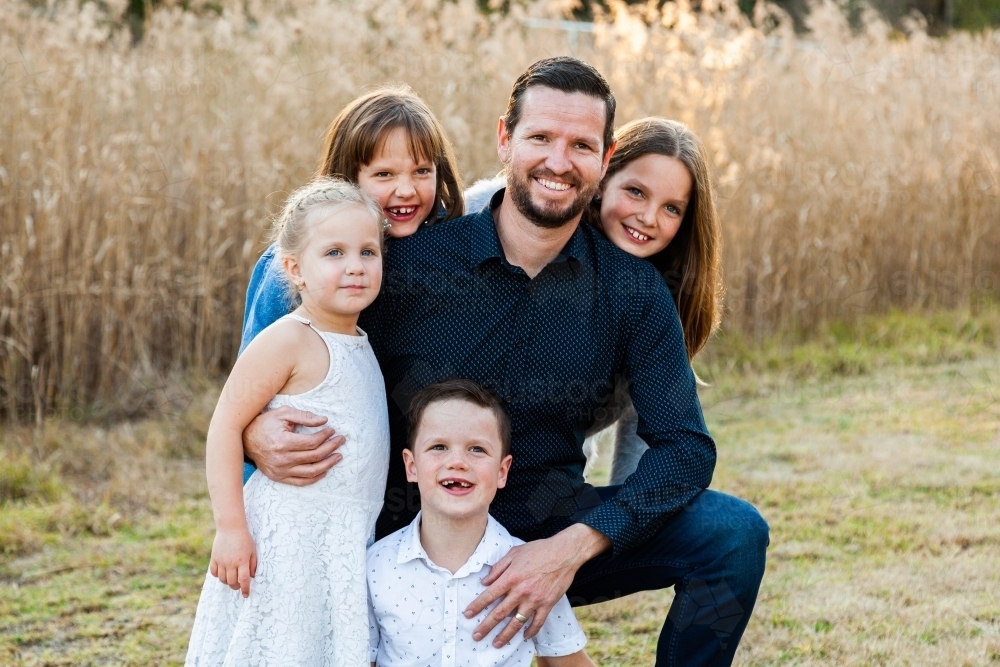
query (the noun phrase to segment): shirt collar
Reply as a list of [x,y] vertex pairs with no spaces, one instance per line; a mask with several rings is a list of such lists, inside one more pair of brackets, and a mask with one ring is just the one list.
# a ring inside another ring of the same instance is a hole
[[[492,517],[488,515],[487,526],[484,535],[476,549],[464,565],[455,572],[454,578],[461,578],[478,572],[485,566],[491,566],[503,558],[514,545],[513,539],[507,530]],[[419,529],[422,512],[421,510],[411,523],[403,529],[396,563],[403,563],[418,559],[423,560],[428,567],[450,574],[447,570],[433,563],[420,542]]]
[[471,239],[470,257],[473,266],[477,266],[492,258],[505,259],[493,219],[493,210],[501,204],[506,189],[502,188],[495,193],[487,204],[482,210],[475,214],[473,222],[473,232]]
[[[491,198],[485,207],[474,215],[473,226],[474,231],[471,238],[470,258],[473,266],[478,266],[490,259],[497,258],[506,264],[506,260],[494,223],[493,212],[501,203],[505,195],[506,188],[501,188]],[[566,245],[561,252],[550,264],[565,262],[572,260],[577,264],[586,257],[586,242],[584,238],[586,232],[582,229],[586,223],[581,221]]]

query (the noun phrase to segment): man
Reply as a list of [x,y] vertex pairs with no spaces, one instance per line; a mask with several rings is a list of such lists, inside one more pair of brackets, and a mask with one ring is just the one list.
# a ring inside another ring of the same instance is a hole
[[[393,449],[385,503],[377,531],[380,537],[409,523],[420,506],[414,490],[406,486],[400,452],[406,443],[405,405],[424,386],[453,376],[471,379],[492,388],[504,399],[512,420],[514,462],[506,488],[499,492],[490,512],[514,535],[527,541],[498,562],[485,582],[489,587],[465,612],[470,617],[503,596],[473,637],[485,637],[499,623],[507,623],[494,642],[502,646],[526,624],[525,637],[533,637],[563,593],[577,606],[674,585],[676,597],[659,638],[656,665],[729,665],[753,608],[763,571],[769,529],[752,505],[708,489],[715,463],[715,446],[705,427],[674,304],[664,283],[650,265],[617,249],[590,226],[580,224],[583,209],[595,195],[612,153],[615,100],[602,76],[590,66],[573,58],[552,58],[535,63],[515,82],[508,108],[498,127],[498,154],[506,168],[508,184],[482,212],[443,223],[394,242],[386,255],[384,292],[362,318],[386,379]],[[639,418],[638,433],[651,447],[622,486],[594,489],[583,481],[582,435],[623,373]],[[340,460],[330,429],[310,438],[288,433],[294,423],[318,424],[305,414],[275,411],[261,416],[244,435],[248,454],[270,478],[306,484]]]

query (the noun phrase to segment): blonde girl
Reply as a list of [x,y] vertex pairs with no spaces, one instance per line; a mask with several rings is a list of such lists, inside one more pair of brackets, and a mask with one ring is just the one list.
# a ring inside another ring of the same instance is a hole
[[[340,179],[321,178],[291,195],[272,234],[286,289],[295,290],[300,305],[263,330],[238,359],[224,387],[210,425],[206,449],[206,470],[216,527],[210,567],[200,598],[186,662],[189,666],[311,665],[337,667],[368,667],[368,630],[365,552],[382,505],[389,454],[388,420],[383,379],[365,333],[357,328],[358,314],[376,298],[381,284],[385,222],[381,207],[358,187]],[[275,482],[258,473],[242,485],[242,432],[262,410],[288,406],[321,415],[349,440],[341,450],[346,460],[311,487],[297,487]]]

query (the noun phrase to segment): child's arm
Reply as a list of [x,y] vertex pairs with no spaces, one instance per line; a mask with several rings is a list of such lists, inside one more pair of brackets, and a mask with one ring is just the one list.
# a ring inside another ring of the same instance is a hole
[[285,385],[294,372],[297,357],[295,341],[299,328],[284,323],[270,327],[259,335],[238,359],[222,391],[210,424],[206,446],[206,474],[217,531],[212,551],[210,573],[235,590],[240,589],[244,597],[249,596],[249,580],[255,575],[256,565],[255,548],[247,526],[242,493],[242,471],[243,467],[242,432],[250,422]]
[[595,667],[595,665],[583,649],[577,652],[567,656],[549,657],[536,656],[537,667]]

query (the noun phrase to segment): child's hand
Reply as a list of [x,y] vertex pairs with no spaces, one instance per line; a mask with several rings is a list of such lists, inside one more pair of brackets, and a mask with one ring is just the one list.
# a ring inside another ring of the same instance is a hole
[[244,598],[248,597],[250,590],[250,579],[255,576],[257,561],[255,545],[251,536],[245,528],[241,530],[218,530],[215,537],[211,556],[210,573],[234,590],[241,590]]

